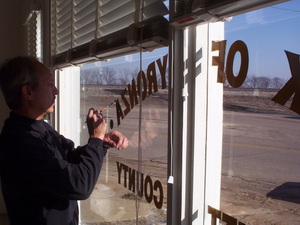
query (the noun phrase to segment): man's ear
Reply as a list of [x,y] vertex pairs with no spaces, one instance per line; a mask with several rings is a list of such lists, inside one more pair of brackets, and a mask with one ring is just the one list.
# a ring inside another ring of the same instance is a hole
[[32,90],[29,85],[23,85],[21,89],[22,97],[27,100],[31,100],[33,99]]

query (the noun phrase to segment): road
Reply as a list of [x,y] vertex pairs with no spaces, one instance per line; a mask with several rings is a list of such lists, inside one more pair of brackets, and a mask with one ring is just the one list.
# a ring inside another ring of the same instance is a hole
[[300,116],[289,116],[274,114],[236,113],[238,112],[224,112],[224,127],[223,150],[223,173],[227,171],[229,174],[242,175],[248,177],[259,176],[265,179],[272,178],[279,182],[290,181],[300,181],[300,137]]
[[300,131],[300,116],[294,115],[269,114],[263,113],[247,113],[224,111],[224,127],[222,173],[222,195],[221,207],[226,212],[240,219],[247,224],[290,224],[299,224],[300,218],[299,212],[300,208],[300,141],[299,137]]

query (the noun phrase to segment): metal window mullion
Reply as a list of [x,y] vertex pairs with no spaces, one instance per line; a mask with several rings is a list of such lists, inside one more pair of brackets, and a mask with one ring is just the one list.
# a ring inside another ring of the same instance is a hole
[[173,79],[173,85],[171,93],[172,97],[171,114],[171,135],[172,149],[170,150],[172,154],[170,162],[172,165],[172,171],[170,171],[170,175],[173,176],[173,183],[170,183],[169,188],[171,185],[172,189],[171,196],[169,194],[168,203],[168,224],[176,224],[180,221],[182,221],[182,196],[183,192],[182,191],[183,187],[182,182],[184,176],[182,171],[183,165],[183,155],[182,151],[183,141],[183,137],[182,133],[183,127],[183,100],[182,91],[184,82],[183,71],[184,71],[183,64],[183,30],[172,26],[172,44],[171,54],[172,58],[170,60],[172,66],[171,70],[174,78],[176,77],[176,79]]

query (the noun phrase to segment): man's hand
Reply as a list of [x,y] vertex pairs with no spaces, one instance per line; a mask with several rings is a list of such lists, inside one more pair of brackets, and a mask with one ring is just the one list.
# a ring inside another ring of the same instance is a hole
[[88,113],[86,121],[87,122],[88,130],[90,137],[94,138],[98,138],[102,140],[104,140],[104,138],[106,131],[106,127],[107,125],[105,121],[99,111],[92,108],[91,108]]
[[105,134],[103,141],[104,141],[104,146],[106,147],[117,148],[119,150],[123,149],[127,147],[128,147],[128,139],[123,135],[120,132],[116,131],[112,131],[109,133]]

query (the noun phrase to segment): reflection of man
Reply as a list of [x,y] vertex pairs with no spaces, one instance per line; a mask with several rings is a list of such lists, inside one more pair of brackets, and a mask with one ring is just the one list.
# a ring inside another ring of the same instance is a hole
[[128,147],[128,141],[123,135],[116,131],[106,134],[106,123],[98,110],[90,109],[87,116],[87,124],[90,137],[86,145],[75,149],[73,142],[60,135],[50,126],[42,120],[45,115],[53,111],[55,97],[58,93],[53,77],[48,69],[34,58],[24,57],[19,57],[11,60],[2,66],[0,73],[0,85],[7,104],[11,110],[10,116],[5,122],[0,138],[0,170],[2,189],[11,225],[40,225],[47,224],[74,225],[78,224],[78,213],[77,200],[87,199],[93,190],[98,178],[106,151],[102,146],[104,144],[121,149]]
[[[144,148],[147,147],[151,146],[153,142],[153,139],[157,137],[158,133],[156,124],[155,124],[154,120],[159,120],[160,118],[160,114],[158,109],[148,109],[148,114],[145,113],[144,116],[145,114],[144,122],[145,126],[141,132],[141,144]],[[130,140],[131,146],[131,147],[136,148],[138,147],[138,139],[139,135],[137,130],[136,132],[134,132]]]

